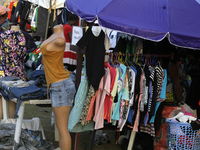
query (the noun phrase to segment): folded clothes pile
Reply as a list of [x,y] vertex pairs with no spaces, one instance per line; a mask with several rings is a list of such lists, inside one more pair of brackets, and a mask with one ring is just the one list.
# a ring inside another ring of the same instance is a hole
[[35,86],[38,85],[38,80],[34,81],[23,81],[17,77],[4,77],[0,79],[0,91],[5,100],[9,100],[13,98],[16,98],[18,101],[16,112],[15,116],[16,115],[17,116],[18,111],[23,100],[24,101],[37,99],[45,99],[47,98],[46,94],[47,96],[46,88],[43,88],[39,86]]
[[185,110],[183,107],[184,114],[183,112],[180,112],[175,116],[171,118],[169,118],[167,119],[174,122],[189,123],[190,123],[193,130],[199,130],[200,128],[200,120],[197,119],[193,114],[186,111]]

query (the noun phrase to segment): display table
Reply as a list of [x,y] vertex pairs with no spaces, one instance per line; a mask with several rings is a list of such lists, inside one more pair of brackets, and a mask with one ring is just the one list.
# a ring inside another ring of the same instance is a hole
[[[21,130],[23,117],[24,114],[25,104],[51,104],[51,100],[50,99],[40,100],[36,100],[38,99],[34,100],[23,101],[20,107],[18,112],[18,116],[16,124],[15,134],[14,139],[16,143],[19,143],[20,141]],[[2,99],[3,115],[3,119],[9,119],[8,101],[3,98],[3,97],[2,95]],[[13,98],[15,99],[12,99],[10,100],[14,102],[17,103],[17,99]]]

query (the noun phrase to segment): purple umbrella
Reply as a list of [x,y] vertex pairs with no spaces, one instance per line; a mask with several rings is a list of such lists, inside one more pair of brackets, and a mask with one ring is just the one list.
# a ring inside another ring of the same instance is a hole
[[167,35],[169,36],[169,40],[172,44],[183,47],[191,48],[200,49],[200,0],[66,0],[66,6],[68,10],[76,14],[82,18],[88,21],[92,21],[96,18],[98,18],[99,23],[101,26],[128,33],[142,38],[147,39],[154,41],[160,41]]

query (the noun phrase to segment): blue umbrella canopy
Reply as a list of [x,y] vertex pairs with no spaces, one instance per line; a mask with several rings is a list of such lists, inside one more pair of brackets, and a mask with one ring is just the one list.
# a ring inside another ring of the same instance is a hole
[[101,26],[120,31],[128,33],[142,38],[147,39],[154,41],[160,41],[167,35],[171,43],[178,46],[190,48],[200,49],[200,0],[66,0],[66,6],[68,10],[76,14],[82,18],[88,21],[92,21],[97,18]]

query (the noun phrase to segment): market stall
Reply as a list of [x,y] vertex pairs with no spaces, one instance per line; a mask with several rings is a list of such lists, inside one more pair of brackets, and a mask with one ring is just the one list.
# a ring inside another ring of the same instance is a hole
[[[91,1],[93,2],[74,0],[76,1],[66,0],[66,7],[72,12],[78,15],[83,19],[89,21],[93,21],[98,18],[99,25],[105,27],[115,30],[123,32],[139,37],[143,39],[158,42],[164,39],[168,44],[166,45],[175,45],[167,48],[176,49],[178,47],[183,47],[193,49],[200,49],[199,41],[200,37],[197,33],[200,31],[198,18],[200,17],[199,15],[200,7],[199,1],[187,1],[189,0],[181,1],[158,1],[154,0],[146,1],[111,1]],[[175,73],[174,83],[179,81],[177,77],[178,72]],[[177,82],[175,88],[176,94],[180,88]],[[79,48],[87,47],[87,43],[86,45],[77,45],[81,47]],[[118,57],[117,61],[120,61],[121,57]],[[144,55],[142,51],[139,55]],[[90,31],[86,32],[88,37],[89,32]],[[129,56],[129,54],[125,54],[124,56]],[[84,104],[84,112],[86,106]],[[95,118],[92,120],[96,122]],[[195,22],[192,25],[191,22]],[[168,37],[167,41],[165,37]],[[86,61],[87,59],[87,53],[86,55]],[[171,54],[170,58],[173,57]]]

